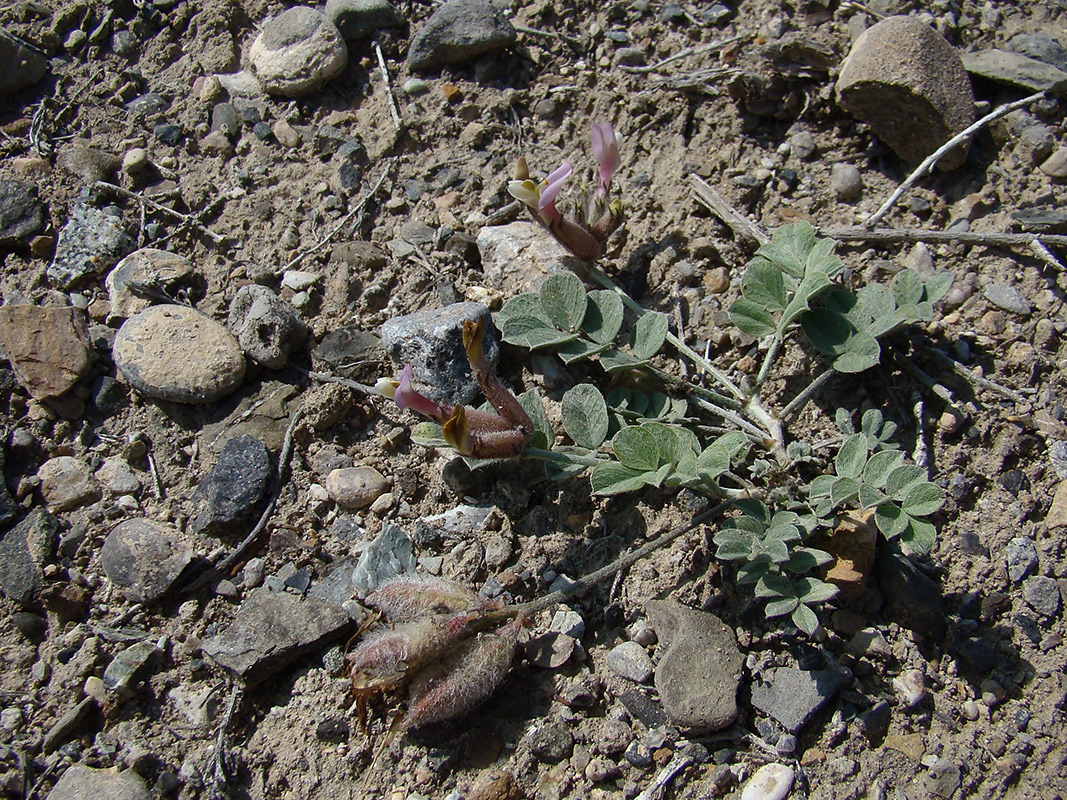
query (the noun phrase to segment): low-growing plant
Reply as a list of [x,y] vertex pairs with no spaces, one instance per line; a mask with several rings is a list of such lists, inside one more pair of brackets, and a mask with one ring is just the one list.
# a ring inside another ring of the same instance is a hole
[[[614,132],[604,125],[594,127],[594,151],[600,166],[595,188],[570,211],[561,207],[562,183],[573,171],[569,162],[540,182],[531,179],[524,161],[509,189],[562,244],[585,261],[591,289],[574,273],[551,275],[539,289],[509,299],[495,318],[504,342],[533,351],[554,353],[566,364],[589,362],[588,379],[568,388],[560,397],[562,433],[551,429],[539,395],[531,390],[516,399],[482,359],[480,334],[468,329],[464,338],[474,372],[496,414],[484,410],[440,407],[413,392],[409,367],[394,383],[397,400],[435,419],[414,429],[414,440],[433,447],[448,444],[475,459],[521,456],[543,459],[553,477],[587,474],[594,495],[618,495],[650,487],[690,489],[726,505],[714,538],[717,559],[736,565],[736,583],[751,586],[767,617],[786,617],[810,635],[818,628],[817,606],[834,597],[838,588],[820,578],[833,556],[810,545],[818,535],[833,531],[840,514],[869,509],[881,534],[921,553],[933,545],[937,531],[930,519],[943,505],[944,495],[892,440],[896,427],[876,410],[867,410],[854,431],[850,410],[839,407],[835,419],[842,437],[829,445],[789,440],[785,420],[806,404],[830,373],[857,374],[878,366],[891,339],[910,325],[932,319],[935,305],[952,283],[945,272],[925,279],[912,269],[898,272],[889,283],[850,289],[832,241],[818,238],[807,221],[785,225],[750,259],[740,280],[740,297],[728,308],[731,324],[758,341],[762,355],[753,376],[732,376],[686,345],[671,331],[667,314],[639,306],[596,265],[610,234],[622,222],[622,204],[611,196],[612,177],[620,162]],[[806,347],[823,372],[791,399],[768,401],[764,392],[787,341]],[[697,375],[689,379],[670,369],[671,358],[689,360]]]

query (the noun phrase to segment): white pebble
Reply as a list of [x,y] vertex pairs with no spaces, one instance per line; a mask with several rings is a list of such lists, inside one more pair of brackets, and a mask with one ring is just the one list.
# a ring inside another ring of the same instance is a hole
[[783,764],[772,763],[764,766],[758,770],[745,786],[742,792],[741,800],[783,800],[790,792],[794,779],[794,773],[791,768]]

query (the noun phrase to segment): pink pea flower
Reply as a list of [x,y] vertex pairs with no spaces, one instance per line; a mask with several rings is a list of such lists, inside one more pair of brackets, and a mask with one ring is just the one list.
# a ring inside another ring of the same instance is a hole
[[559,218],[560,214],[556,208],[555,202],[567,177],[572,173],[572,167],[570,162],[565,160],[561,166],[548,175],[545,181],[546,185],[541,191],[538,203],[538,208],[547,224]]
[[378,382],[375,386],[381,394],[391,397],[395,400],[400,410],[409,409],[438,421],[442,421],[448,418],[450,410],[443,406],[418,393],[412,386],[413,370],[410,364],[406,364],[400,374],[398,381],[385,379]]
[[614,173],[622,163],[615,133],[610,122],[592,124],[591,137],[592,151],[599,164],[600,191],[606,193],[610,185]]

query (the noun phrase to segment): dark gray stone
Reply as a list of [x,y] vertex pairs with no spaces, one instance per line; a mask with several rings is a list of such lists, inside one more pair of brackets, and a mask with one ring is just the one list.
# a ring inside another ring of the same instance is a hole
[[1020,54],[996,49],[962,54],[963,63],[969,73],[992,81],[1012,85],[1036,92],[1067,81],[1067,71]]
[[58,527],[57,519],[43,509],[37,508],[13,528],[6,532],[0,540],[0,588],[7,597],[17,603],[25,605],[34,601],[43,588],[43,574],[40,566],[44,556],[52,550]]
[[1029,316],[1031,312],[1031,306],[1022,296],[1016,287],[1002,284],[986,284],[983,288],[983,293],[986,299],[995,306],[1011,313],[1023,316]]
[[121,215],[114,209],[98,209],[82,201],[72,204],[69,219],[58,235],[54,259],[46,271],[47,278],[60,289],[68,289],[83,280],[100,274],[115,265],[118,260],[133,249],[136,244],[121,227]]
[[947,612],[938,584],[918,570],[911,561],[894,547],[885,546],[880,550],[875,566],[875,576],[886,599],[885,613],[888,618],[934,641],[939,641],[944,638],[947,627]]
[[646,727],[650,729],[665,725],[668,721],[668,717],[661,704],[653,702],[646,693],[630,687],[619,694],[619,700],[629,713],[636,719],[640,720]]
[[153,126],[153,135],[162,143],[174,146],[180,143],[185,136],[185,132],[180,124],[170,123],[161,123]]
[[38,190],[35,183],[17,180],[0,180],[0,244],[6,244],[24,242],[41,228],[44,222],[43,208],[38,199]]
[[380,338],[375,334],[352,327],[330,331],[312,351],[313,366],[316,370],[351,378],[354,371],[353,365],[368,361],[375,362],[383,360],[385,355]]
[[240,115],[233,103],[223,102],[215,105],[212,110],[211,131],[222,131],[231,141],[240,133],[241,123]]
[[484,344],[486,357],[490,364],[495,364],[499,356],[499,345],[488,309],[480,303],[464,302],[438,309],[422,311],[389,320],[380,328],[382,343],[390,357],[399,365],[411,363],[420,389],[425,395],[439,402],[470,404],[477,395],[479,389],[470,367],[462,341],[463,322],[483,318],[486,329]]
[[273,592],[261,587],[253,591],[241,605],[231,625],[221,633],[206,640],[202,648],[206,654],[249,684],[259,681],[275,673],[302,656],[350,632],[348,615],[337,606],[311,598],[300,598],[288,592]]
[[574,745],[574,738],[569,728],[562,721],[550,720],[536,728],[529,734],[526,741],[531,752],[540,760],[550,763],[557,763],[569,757]]
[[1025,579],[1023,586],[1023,595],[1028,605],[1040,614],[1046,617],[1053,617],[1059,612],[1061,599],[1059,584],[1055,579],[1044,576],[1032,576]]
[[741,678],[743,657],[738,649],[733,631],[715,615],[689,608],[671,600],[647,602],[648,615],[660,642],[658,663],[655,673],[655,683],[665,709],[674,724],[684,728],[715,731],[732,724],[737,716],[736,692]]
[[5,97],[13,94],[36,83],[44,77],[48,67],[48,62],[46,56],[4,30],[0,30],[0,97]]
[[169,101],[161,95],[155,92],[151,92],[133,99],[126,106],[127,111],[136,116],[147,116],[161,113],[169,107]]
[[105,540],[100,553],[101,564],[108,578],[126,598],[134,602],[145,603],[154,601],[166,593],[192,559],[192,549],[177,539],[177,532],[155,521],[144,518],[137,518],[121,522],[112,529]]
[[345,39],[357,39],[367,37],[382,28],[404,25],[404,20],[388,0],[326,0],[325,15],[337,28]]
[[886,734],[890,725],[891,710],[889,702],[882,700],[862,713],[859,718],[860,729],[867,740],[873,743],[879,742]]
[[952,652],[962,660],[971,670],[976,675],[985,677],[996,668],[1001,660],[997,643],[988,637],[980,636],[963,639],[953,646]]
[[790,732],[795,734],[803,728],[823,706],[845,685],[846,679],[840,672],[831,669],[814,671],[807,671],[786,667],[768,670],[765,679],[753,684],[751,695],[752,705],[777,720]]
[[194,493],[192,500],[195,510],[189,529],[194,533],[218,536],[225,534],[244,533],[243,528],[256,514],[270,487],[274,472],[269,453],[263,443],[251,435],[243,434],[227,442],[215,466],[201,482]]
[[1035,544],[1031,539],[1024,537],[1014,537],[1008,544],[1005,550],[1005,557],[1009,578],[1016,583],[1020,582],[1038,566],[1038,555]]
[[468,63],[485,54],[503,49],[516,41],[516,31],[503,14],[490,3],[479,0],[452,0],[438,7],[413,38],[408,51],[407,62],[412,69],[423,70],[451,64]]
[[16,516],[18,507],[16,502],[10,493],[7,485],[5,469],[6,465],[6,448],[0,445],[0,526],[5,525]]
[[1012,212],[1012,220],[1025,230],[1043,233],[1062,233],[1067,232],[1067,212],[1059,208],[1035,207]]
[[349,196],[356,192],[361,187],[368,156],[365,147],[362,142],[357,139],[350,139],[341,144],[333,155],[332,160],[334,171],[332,182],[332,186],[340,195]]
[[143,779],[131,770],[121,772],[115,767],[104,769],[75,764],[67,769],[48,795],[46,800],[150,800],[152,795]]
[[1014,36],[1010,39],[1007,46],[1012,51],[1037,60],[1061,70],[1067,72],[1067,48],[1056,39],[1048,34],[1040,32],[1033,33],[1021,33]]
[[290,355],[302,345],[307,337],[307,327],[294,307],[279,297],[270,288],[254,284],[244,286],[239,290],[231,303],[227,325],[247,355],[254,360],[270,369],[282,369],[288,364]]
[[936,797],[945,798],[951,798],[959,787],[961,782],[961,771],[960,766],[953,762],[943,759],[938,759],[923,777],[922,783],[927,792]]
[[349,600],[356,598],[358,594],[358,589],[354,577],[355,562],[344,560],[331,566],[324,576],[313,584],[308,593],[308,597],[325,601],[338,606]]

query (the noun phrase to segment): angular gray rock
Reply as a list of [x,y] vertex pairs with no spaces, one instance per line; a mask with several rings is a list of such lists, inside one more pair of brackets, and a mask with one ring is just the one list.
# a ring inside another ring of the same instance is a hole
[[[871,129],[905,161],[913,163],[920,161],[973,121],[974,99],[968,75],[956,50],[933,28],[912,17],[894,16],[881,21],[867,30],[857,39],[843,65],[836,86],[839,103],[852,114],[870,125]],[[945,155],[938,164],[943,169],[953,169],[963,164],[967,147],[960,147]]]
[[69,289],[81,281],[105,272],[134,247],[134,242],[121,226],[121,216],[117,209],[98,209],[81,200],[71,205],[69,219],[59,233],[53,260],[46,270],[47,279],[61,289]]
[[103,674],[103,681],[105,688],[117,694],[123,699],[129,696],[139,683],[147,677],[153,665],[162,654],[160,648],[147,640],[135,643],[117,654],[108,665]]
[[54,542],[58,529],[58,521],[43,509],[37,508],[13,528],[7,531],[0,540],[0,588],[5,596],[17,603],[27,605],[35,600],[43,588],[43,576],[41,564],[54,548]]
[[123,521],[114,527],[106,538],[100,552],[101,563],[107,577],[125,597],[133,602],[144,603],[152,602],[166,593],[193,558],[192,549],[180,540],[178,532],[163,524],[143,517]]
[[319,600],[299,597],[287,592],[273,592],[262,588],[252,591],[241,605],[231,625],[219,634],[204,641],[202,649],[209,657],[250,684],[270,676],[307,653],[319,648],[349,632],[350,619],[340,608]]
[[633,641],[626,641],[612,648],[606,657],[605,665],[619,676],[638,683],[644,683],[652,676],[654,668],[651,659],[643,647]]
[[18,506],[13,496],[11,495],[6,482],[6,450],[4,446],[0,445],[0,526],[6,525],[10,520],[14,519],[17,513]]
[[310,93],[341,72],[347,64],[348,50],[337,28],[320,12],[306,6],[295,6],[268,20],[250,48],[249,59],[253,71],[267,93],[295,97]]
[[1067,72],[1051,65],[1023,55],[997,49],[963,54],[962,62],[968,72],[991,81],[1008,84],[1036,92],[1067,82]]
[[1030,576],[1023,582],[1023,595],[1028,605],[1044,617],[1054,617],[1060,609],[1061,597],[1059,584],[1055,579],[1044,576]]
[[438,7],[413,38],[407,54],[407,63],[412,69],[423,70],[446,65],[472,61],[482,55],[505,48],[516,40],[516,31],[504,15],[491,4],[480,0],[451,0]]
[[1023,316],[1029,316],[1031,312],[1031,306],[1016,287],[1003,284],[990,283],[983,286],[983,294],[990,303],[1006,311]]
[[132,771],[119,772],[117,768],[100,769],[76,764],[66,769],[56,784],[47,796],[46,800],[151,800],[152,794],[142,778]]
[[111,308],[111,316],[127,318],[148,308],[153,304],[151,300],[136,294],[131,289],[131,284],[145,284],[171,294],[191,278],[193,271],[193,264],[183,256],[167,251],[154,248],[142,248],[123,258],[106,276],[105,283]]
[[261,441],[248,434],[242,434],[229,440],[224,447],[215,466],[200,482],[192,497],[194,512],[188,528],[194,533],[217,536],[226,535],[243,535],[248,524],[255,516],[270,487],[274,473],[268,449]]
[[655,683],[664,707],[674,724],[684,728],[711,731],[718,730],[732,724],[738,714],[736,695],[744,658],[738,649],[733,631],[715,615],[689,608],[672,600],[647,602],[648,614],[661,644],[655,675]]
[[48,62],[45,55],[34,49],[6,31],[0,29],[0,97],[6,97],[34,84],[43,78],[48,68]]
[[404,24],[404,20],[388,0],[326,0],[325,15],[334,24],[345,39],[356,39],[368,37],[379,29],[387,27],[396,27]]
[[1067,72],[1067,48],[1059,40],[1044,32],[1036,32],[1032,33],[1018,33],[1008,41],[1008,49],[1014,52],[1045,63]]
[[290,354],[302,345],[308,334],[307,327],[294,307],[279,297],[268,287],[253,284],[242,287],[231,302],[227,325],[247,355],[255,361],[270,369],[283,369],[288,363]]
[[519,220],[505,225],[482,227],[477,236],[477,246],[482,263],[484,280],[488,286],[507,291],[509,296],[527,291],[535,291],[553,274],[561,272],[581,272],[583,264],[561,245],[543,227],[532,222]]
[[87,315],[83,310],[72,307],[42,307],[31,305],[5,305],[0,308],[0,346],[4,349],[20,383],[36,400],[62,396],[87,374],[94,360],[89,337]]
[[40,481],[40,493],[51,512],[64,512],[94,502],[100,498],[100,488],[88,464],[81,459],[71,456],[57,456],[46,461],[38,468],[37,476]]
[[1026,537],[1015,537],[1009,541],[1005,551],[1005,556],[1009,578],[1015,583],[1020,582],[1037,568],[1039,561],[1037,550],[1033,540]]
[[752,685],[751,696],[752,705],[778,721],[791,733],[798,733],[825,704],[845,685],[845,677],[836,670],[807,671],[788,667],[771,669],[765,674],[765,678]]
[[436,309],[423,311],[391,319],[383,324],[380,331],[383,346],[394,362],[400,365],[411,363],[420,390],[427,396],[439,402],[469,404],[478,395],[478,385],[471,371],[462,340],[463,322],[481,317],[485,323],[484,345],[486,357],[490,364],[495,364],[499,356],[499,345],[488,309],[480,303],[463,302]]
[[37,185],[31,182],[16,180],[0,180],[0,245],[25,242],[44,225],[44,210],[38,198]]
[[186,306],[172,305],[153,306],[130,317],[117,332],[112,352],[117,367],[124,377],[139,391],[152,397],[182,403],[210,403],[234,391],[243,380],[246,366],[244,353],[236,340],[224,326]]

